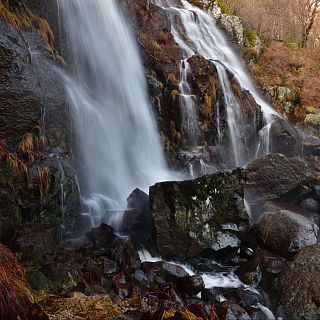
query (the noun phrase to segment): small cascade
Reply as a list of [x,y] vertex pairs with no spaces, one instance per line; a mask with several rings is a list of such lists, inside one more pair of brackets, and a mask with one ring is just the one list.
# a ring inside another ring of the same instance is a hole
[[185,143],[185,147],[190,148],[196,147],[200,141],[200,136],[199,123],[198,116],[196,108],[196,97],[191,93],[191,89],[188,82],[188,74],[190,74],[190,67],[187,60],[182,60],[180,64],[180,78],[179,89],[180,93],[179,98],[181,118],[182,118],[181,130],[183,133],[186,140]]
[[[77,155],[81,162],[83,174],[81,181],[84,208],[91,214],[93,224],[99,224],[101,216],[108,210],[125,210],[127,197],[135,188],[139,188],[147,192],[150,185],[156,182],[170,179],[161,147],[156,125],[148,100],[144,73],[134,38],[116,1],[112,0],[59,0],[59,9],[62,15],[62,22],[65,28],[72,62],[71,74],[65,76],[65,86],[68,96],[76,135]],[[121,219],[121,215],[117,215],[117,220]]]
[[[258,91],[244,67],[242,61],[229,45],[223,33],[217,26],[212,16],[184,0],[181,1],[182,6],[175,1],[167,0],[153,0],[153,3],[161,7],[168,12],[171,22],[171,31],[177,43],[182,50],[184,58],[183,63],[189,58],[199,53],[216,66],[219,79],[220,88],[223,94],[224,106],[226,114],[226,118],[228,134],[226,140],[222,125],[223,121],[221,112],[218,107],[215,114],[217,133],[216,144],[224,149],[223,161],[226,168],[233,168],[237,166],[243,166],[257,157],[269,152],[269,130],[273,115],[277,114],[270,105],[263,100]],[[248,141],[246,133],[247,126],[241,106],[232,88],[229,78],[229,74],[233,76],[239,84],[242,90],[248,90],[262,110],[264,127],[259,132],[257,141]],[[182,117],[194,122],[187,125],[192,128],[199,128],[199,125],[196,112],[196,108],[187,108],[183,105],[187,102],[182,98],[181,107],[185,112],[189,112],[189,117],[183,114]]]
[[[218,63],[216,63],[217,70],[221,87],[223,92],[224,99],[227,115],[227,120],[229,135],[230,145],[228,149],[232,154],[227,158],[233,157],[234,161],[233,165],[238,167],[245,165],[246,160],[244,135],[240,132],[243,121],[243,116],[238,102],[230,86],[230,84],[226,70],[223,66]],[[219,126],[219,118],[216,125]],[[220,136],[217,140],[221,141]]]
[[[167,261],[171,264],[181,267],[191,276],[198,274],[200,274],[204,282],[206,289],[219,288],[242,288],[255,294],[260,295],[261,293],[253,286],[249,286],[245,284],[232,272],[227,274],[225,273],[215,273],[217,272],[207,273],[197,272],[197,270],[194,270],[191,266],[173,261]],[[145,249],[138,251],[141,262],[156,262],[165,261],[160,257],[154,257]],[[270,309],[258,302],[251,306],[261,310],[262,314],[267,318],[264,319],[272,320],[276,319]],[[227,300],[222,294],[221,297],[221,302]]]

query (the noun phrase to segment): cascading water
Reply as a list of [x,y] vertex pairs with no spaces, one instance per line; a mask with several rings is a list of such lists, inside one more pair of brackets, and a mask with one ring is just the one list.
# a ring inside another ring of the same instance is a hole
[[[153,0],[154,4],[159,6],[168,11],[171,21],[172,33],[176,41],[182,50],[185,60],[196,54],[200,54],[215,64],[219,77],[219,82],[223,93],[227,115],[229,146],[227,152],[230,163],[227,167],[243,166],[249,161],[254,159],[257,155],[261,155],[269,152],[269,135],[270,123],[274,114],[278,114],[261,97],[252,81],[246,71],[240,59],[228,44],[226,38],[216,25],[214,19],[207,13],[183,0],[180,2],[168,0]],[[242,113],[241,108],[232,90],[227,71],[234,75],[243,90],[249,90],[258,105],[260,105],[263,113],[265,127],[259,133],[260,140],[256,146],[250,146],[252,150],[249,154],[246,148],[245,126]],[[218,135],[217,140],[217,144],[221,143],[220,121],[219,109],[216,115],[216,123]],[[190,109],[186,111],[194,112],[194,115],[189,115],[189,119],[197,119],[196,108]],[[198,123],[194,123],[193,126],[198,126]],[[229,158],[233,158],[231,162]]]
[[75,126],[78,151],[83,166],[84,202],[93,215],[98,217],[109,209],[124,209],[126,205],[126,198],[137,187],[145,191],[157,181],[168,180],[169,176],[161,148],[156,126],[148,100],[143,69],[133,37],[117,4],[117,0],[61,0],[59,4],[62,14],[71,56],[72,66],[72,75],[65,77],[66,90],[70,100],[71,110]]
[[179,89],[180,93],[179,98],[181,112],[182,122],[182,131],[186,139],[185,146],[190,148],[194,147],[198,145],[200,136],[200,132],[198,122],[198,116],[196,110],[196,100],[195,96],[191,94],[191,90],[188,81],[188,75],[190,72],[190,67],[187,61],[183,60],[180,64],[180,80]]

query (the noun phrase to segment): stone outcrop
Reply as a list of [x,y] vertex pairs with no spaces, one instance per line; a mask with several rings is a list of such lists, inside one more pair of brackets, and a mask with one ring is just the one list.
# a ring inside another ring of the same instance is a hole
[[201,253],[202,250],[209,248],[214,250],[218,250],[230,247],[238,247],[241,242],[241,237],[250,226],[248,215],[244,207],[243,196],[243,190],[244,184],[243,175],[241,170],[237,170],[233,172],[223,172],[212,175],[204,176],[193,181],[171,182],[159,183],[150,188],[150,204],[156,230],[156,241],[160,254],[164,257],[191,257]]
[[[18,223],[41,222],[51,223],[57,226],[62,225],[70,227],[73,223],[74,218],[73,214],[78,210],[79,198],[74,166],[68,154],[70,150],[69,137],[69,117],[65,102],[63,82],[58,70],[61,60],[53,47],[54,37],[48,22],[34,13],[21,1],[12,1],[12,7],[3,7],[0,19],[0,126],[0,194],[0,236],[3,241],[9,234],[9,242],[12,235],[12,231]],[[58,18],[52,15],[51,19]],[[54,4],[50,8],[54,10]]]
[[303,138],[302,134],[294,125],[287,121],[279,118],[275,116],[271,123],[270,131],[269,135],[270,143],[270,153],[279,153],[289,157],[301,156],[303,152]]
[[320,316],[319,300],[320,302],[320,291],[318,278],[320,274],[320,245],[316,243],[316,245],[303,248],[291,264],[289,264],[281,275],[276,283],[276,287],[280,304],[284,307],[280,311],[285,319],[290,319],[294,320],[303,319],[318,319]]
[[278,211],[268,212],[264,213],[259,222],[258,227],[258,235],[264,245],[272,251],[286,256],[289,254],[294,254],[304,247],[316,244],[318,240],[319,227],[314,223],[305,217],[297,213],[291,211],[278,209]]
[[286,158],[285,156],[278,154],[271,154],[259,159],[255,160],[248,164],[245,170],[246,174],[246,199],[250,205],[254,207],[253,211],[258,210],[268,200],[277,199],[285,196],[299,187],[306,183],[306,164],[302,161],[296,158]]

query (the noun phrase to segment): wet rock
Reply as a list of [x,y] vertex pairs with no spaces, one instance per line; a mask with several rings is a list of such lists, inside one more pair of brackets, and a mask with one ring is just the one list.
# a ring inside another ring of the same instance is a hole
[[144,192],[137,188],[130,194],[127,200],[127,204],[128,208],[133,208],[148,207],[149,203],[149,196]]
[[128,283],[125,275],[121,273],[118,273],[113,279],[114,286],[116,291],[118,295],[121,299],[127,298],[129,296],[132,289],[132,285],[129,283]]
[[120,269],[122,270],[126,268],[127,267],[134,269],[140,269],[141,263],[139,256],[137,252],[131,243],[127,241],[119,239],[118,239],[114,241],[108,249],[108,254],[110,255],[110,259],[116,262]]
[[191,296],[197,295],[200,292],[205,288],[205,285],[201,275],[194,275],[196,276],[191,276],[183,277],[179,282],[179,287],[185,292]]
[[277,199],[288,194],[306,182],[305,171],[306,173],[306,164],[298,159],[296,158],[286,158],[285,156],[278,154],[270,154],[262,158],[255,160],[248,164],[245,170],[246,178],[245,194],[247,202],[251,207],[252,214],[255,215],[255,211],[261,209],[261,206],[268,200]]
[[212,15],[217,21],[220,27],[225,30],[228,34],[239,46],[243,46],[244,44],[244,30],[242,22],[240,17],[235,16],[222,13],[221,9],[220,8],[217,4],[213,4],[212,7],[209,11]]
[[153,235],[153,222],[149,206],[149,196],[144,192],[136,188],[130,195],[127,200],[128,205],[128,209],[124,213],[121,225],[119,231],[129,236],[132,243],[137,247],[142,245],[152,251],[154,246]]
[[206,289],[202,293],[202,298],[207,302],[211,302],[217,305],[219,305],[225,301],[234,301],[244,308],[249,308],[257,306],[258,303],[263,303],[262,298],[259,293],[255,293],[249,290],[241,288],[228,288],[214,287],[216,288]]
[[241,170],[236,170],[232,172],[223,172],[212,175],[204,176],[193,181],[171,182],[159,183],[150,188],[150,193],[151,211],[155,222],[157,244],[160,254],[164,257],[191,257],[197,255],[203,250],[209,248],[220,249],[229,246],[237,246],[239,243],[239,239],[249,227],[249,217],[244,207],[243,198],[243,176]]
[[317,225],[313,223],[308,219],[294,212],[283,210],[275,212],[267,212],[262,216],[258,226],[258,235],[264,245],[268,247],[272,251],[284,255],[297,252],[303,247],[312,245],[317,243],[319,229]]
[[102,247],[112,242],[116,237],[116,236],[113,232],[113,228],[106,224],[102,223],[99,228],[92,228],[86,235],[87,238],[95,245],[99,247]]
[[1,17],[0,24],[0,49],[1,61],[0,65],[1,73],[0,90],[1,88],[0,101],[1,120],[0,138],[6,139],[9,144],[15,144],[26,133],[31,132],[40,120],[42,109],[46,107],[46,113],[50,118],[47,123],[48,132],[66,132],[68,126],[66,125],[68,117],[65,107],[63,83],[60,76],[52,66],[56,64],[53,56],[45,49],[45,45],[37,32],[34,30],[21,27],[18,31]]
[[102,260],[103,258],[103,272],[108,275],[111,275],[117,273],[119,271],[116,262],[113,261],[108,259],[105,257],[101,257]]
[[143,286],[146,286],[148,284],[149,280],[148,278],[142,270],[135,270],[133,274],[131,276],[132,280],[133,280],[139,284]]
[[39,291],[45,290],[49,287],[47,278],[42,272],[38,271],[27,271],[26,274],[26,278],[32,289]]
[[306,198],[308,199],[304,199],[301,203],[302,206],[308,210],[315,213],[319,213],[320,211],[320,205],[319,201],[316,200],[312,198]]
[[308,136],[304,139],[303,144],[303,155],[305,156],[309,156],[311,155],[316,156],[320,156],[320,141],[319,137],[312,136]]
[[293,262],[289,264],[280,277],[275,286],[277,290],[277,294],[274,298],[279,300],[279,305],[283,307],[284,315],[284,319],[290,319],[294,320],[303,319],[319,319],[320,315],[320,282],[316,280],[320,277],[320,245],[316,243],[316,245],[303,248],[296,256]]
[[289,122],[279,118],[275,118],[271,123],[270,134],[270,138],[271,144],[270,148],[272,153],[279,153],[284,155],[290,157],[298,156],[302,154],[302,144],[303,138],[301,132],[294,127],[294,125]]
[[258,254],[260,258],[261,267],[263,271],[272,274],[278,274],[284,271],[287,265],[288,261],[282,257],[266,251],[262,250],[261,249],[258,253]]
[[17,232],[17,236],[15,249],[22,252],[22,258],[25,260],[36,260],[42,258],[45,254],[54,252],[54,251],[57,246],[57,241],[55,228],[49,225],[41,224],[27,224],[21,226]]
[[247,312],[237,304],[231,301],[226,301],[222,303],[220,313],[221,316],[220,319],[225,320],[250,320],[251,318]]
[[160,262],[161,269],[160,269],[163,274],[164,274],[164,278],[168,281],[179,282],[177,281],[183,280],[181,279],[189,276],[189,275],[185,270],[183,267],[173,264],[163,261],[164,262]]

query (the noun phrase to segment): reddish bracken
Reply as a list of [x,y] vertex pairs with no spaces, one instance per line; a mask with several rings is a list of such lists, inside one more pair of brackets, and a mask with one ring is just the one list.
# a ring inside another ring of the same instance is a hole
[[23,270],[14,254],[6,247],[0,244],[0,319],[7,320],[25,319],[32,299],[31,290],[24,276]]

